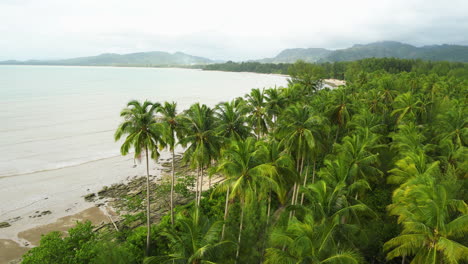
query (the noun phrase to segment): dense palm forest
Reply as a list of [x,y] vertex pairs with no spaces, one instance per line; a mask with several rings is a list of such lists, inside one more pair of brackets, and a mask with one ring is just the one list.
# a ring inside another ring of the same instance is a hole
[[[368,59],[363,61],[336,64],[337,77],[346,75],[347,85],[334,89],[320,89],[322,78],[330,75],[331,70],[300,62],[289,67],[290,76],[289,87],[254,89],[247,95],[211,107],[198,103],[180,112],[175,103],[140,102],[131,101],[121,113],[123,121],[115,133],[116,139],[123,138],[122,155],[132,151],[146,163],[156,159],[163,148],[172,153],[178,144],[184,148],[183,162],[191,167],[195,175],[189,203],[173,207],[177,166],[171,165],[171,211],[159,222],[153,222],[150,209],[150,180],[148,171],[147,193],[141,201],[145,221],[135,228],[120,227],[120,231],[93,232],[90,223],[79,224],[66,238],[55,232],[44,236],[39,247],[32,249],[24,258],[23,263],[419,263],[468,263],[468,208],[467,204],[468,150],[467,102],[468,94],[468,65],[459,63],[437,63],[391,59]],[[225,179],[208,190],[200,188],[217,174]]]

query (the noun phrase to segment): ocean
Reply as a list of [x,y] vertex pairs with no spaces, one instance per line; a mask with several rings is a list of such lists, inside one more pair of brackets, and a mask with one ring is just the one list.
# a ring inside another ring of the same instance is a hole
[[113,139],[114,132],[120,122],[119,112],[132,99],[162,102],[167,101],[174,101],[178,103],[178,110],[182,111],[193,103],[198,102],[213,106],[220,101],[227,101],[247,93],[253,88],[264,88],[287,85],[287,80],[284,76],[262,74],[222,72],[172,68],[89,67],[59,66],[0,66],[0,161],[0,177],[6,177],[73,166],[119,155],[120,144]]

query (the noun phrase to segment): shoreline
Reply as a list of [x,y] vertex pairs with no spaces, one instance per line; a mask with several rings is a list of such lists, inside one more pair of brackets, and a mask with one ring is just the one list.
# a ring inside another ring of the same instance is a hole
[[[14,218],[20,218],[7,221],[11,226],[0,229],[2,231],[8,231],[0,233],[0,264],[16,263],[28,250],[39,244],[40,239],[43,234],[47,234],[53,231],[59,231],[65,234],[67,230],[76,225],[76,221],[83,221],[90,220],[95,227],[99,230],[102,226],[118,220],[119,216],[116,212],[122,209],[118,202],[116,203],[115,199],[121,196],[122,185],[126,194],[133,193],[143,185],[137,183],[141,177],[145,178],[144,173],[140,173],[134,176],[128,176],[122,180],[116,179],[104,185],[95,185],[96,188],[92,191],[88,189],[79,196],[66,196],[70,200],[63,203],[58,203],[54,206],[50,207],[45,211],[45,207],[43,207],[32,215],[22,214]],[[167,166],[171,158],[170,153],[165,150],[162,154],[157,164],[152,164],[150,180],[153,184],[158,185],[165,181],[168,181],[169,174],[167,170]],[[124,166],[131,165],[132,169],[136,169],[133,164],[133,158],[129,159],[126,157],[116,157],[125,159],[116,161]],[[222,181],[223,177],[216,175],[211,180],[211,184],[215,184]],[[203,191],[209,190],[209,182],[207,177],[202,186]],[[107,166],[101,161],[97,161],[96,164],[89,164],[92,168],[95,166]],[[24,208],[19,208],[10,212],[6,212],[12,215],[17,214]],[[58,169],[58,171],[74,170],[77,174],[77,168],[68,168]],[[73,201],[74,206],[64,210],[64,205],[68,204]],[[186,198],[178,201],[184,203],[191,200]],[[146,166],[143,164],[138,167],[144,171]],[[187,168],[184,165],[186,173],[192,174],[191,170],[187,172]],[[41,201],[35,201],[30,206],[31,206]],[[176,156],[180,157],[180,151]],[[159,203],[155,199],[153,203]],[[103,190],[107,190],[102,195]],[[91,195],[91,199],[86,198]],[[28,207],[28,212],[32,209]],[[0,217],[0,222],[4,220]],[[123,172],[127,175],[128,171]]]
[[[96,193],[105,186],[109,186],[113,184],[126,183],[133,177],[146,175],[146,166],[143,162],[134,164],[132,154],[125,156],[118,156],[92,161],[79,165],[27,174],[28,177],[15,176],[0,178],[0,185],[5,187],[0,194],[0,199],[10,203],[4,203],[0,209],[0,222],[7,222],[10,226],[0,229],[0,239],[8,239],[19,242],[18,233],[39,226],[51,223],[59,218],[75,214],[94,206],[94,203],[85,201],[84,196],[91,193]],[[160,163],[151,162],[150,167],[150,173],[153,177],[161,178],[163,168]],[[160,161],[170,158],[170,152],[162,151]]]

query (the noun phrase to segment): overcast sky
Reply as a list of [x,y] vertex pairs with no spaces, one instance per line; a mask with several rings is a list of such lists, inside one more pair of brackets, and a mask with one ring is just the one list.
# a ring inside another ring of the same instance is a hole
[[299,47],[322,47],[332,49],[345,48],[357,43],[366,43],[384,40],[395,40],[419,46],[445,43],[468,45],[468,0],[292,0],[277,1],[272,0],[68,0],[0,0],[0,60],[13,59],[53,59],[95,55],[103,53],[126,53],[155,50],[172,52],[179,51],[212,59],[235,60],[255,59],[274,56],[283,49]]

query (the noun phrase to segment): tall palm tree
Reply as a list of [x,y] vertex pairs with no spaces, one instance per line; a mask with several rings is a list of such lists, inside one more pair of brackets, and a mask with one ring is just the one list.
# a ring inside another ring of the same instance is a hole
[[171,229],[165,231],[161,234],[168,239],[170,244],[170,253],[164,255],[146,258],[144,264],[175,263],[179,263],[183,264],[188,263],[195,264],[212,263],[220,256],[219,252],[227,246],[235,244],[230,241],[219,241],[219,234],[221,230],[221,221],[214,222],[200,212],[199,208],[195,208],[188,217],[180,213],[176,219],[177,230]]
[[258,139],[268,132],[268,129],[266,116],[266,112],[265,95],[263,90],[257,89],[252,89],[250,93],[246,95],[247,103],[250,111],[250,115],[249,119],[252,126]]
[[280,90],[276,88],[265,89],[266,108],[266,112],[268,117],[268,121],[270,122],[270,129],[271,131],[275,129],[278,116],[281,112],[281,108],[285,106],[285,101],[281,94]]
[[135,100],[133,100],[128,103],[126,108],[121,111],[120,116],[124,118],[124,122],[121,123],[117,129],[114,136],[115,140],[118,141],[122,136],[127,135],[124,142],[121,147],[121,154],[124,155],[128,154],[130,149],[133,148],[135,152],[135,158],[139,158],[144,150],[146,157],[147,179],[146,183],[147,221],[147,233],[146,254],[149,255],[150,245],[150,196],[149,163],[149,152],[151,152],[151,158],[155,160],[159,157],[158,146],[161,140],[161,127],[154,117],[154,111],[160,105],[157,103],[153,103],[146,101],[142,104]]
[[180,144],[185,147],[185,146],[189,145],[184,154],[184,160],[190,162],[195,167],[201,176],[199,181],[197,176],[196,193],[196,204],[199,206],[200,202],[203,184],[203,177],[205,168],[210,166],[211,160],[218,156],[221,144],[221,139],[216,132],[216,123],[212,109],[203,104],[196,103],[189,108],[184,114],[182,118],[184,132],[180,140]]
[[171,224],[174,225],[174,195],[175,173],[175,153],[176,139],[176,135],[181,128],[181,124],[180,119],[177,115],[177,109],[176,111],[177,104],[174,102],[170,103],[166,102],[157,108],[157,112],[161,115],[159,119],[163,125],[164,131],[164,143],[168,146],[170,151],[172,155],[171,170],[171,183],[170,204]]
[[[302,177],[304,165],[311,153],[317,145],[317,138],[320,126],[321,120],[319,116],[313,114],[310,107],[297,104],[287,108],[283,116],[282,125],[278,132],[278,136],[283,138],[282,143],[295,158],[296,166],[296,170],[299,176]],[[300,182],[296,182],[293,188],[293,195],[291,205],[296,204]],[[304,184],[307,180],[307,174],[304,177]]]
[[[264,163],[256,152],[256,142],[254,138],[249,137],[244,141],[234,141],[229,148],[225,149],[222,154],[222,160],[217,169],[218,172],[222,172],[226,177],[226,180],[217,187],[217,191],[223,191],[230,192],[228,198],[233,199],[237,197],[240,201],[241,213],[239,226],[238,245],[236,256],[236,260],[238,259],[240,250],[245,206],[265,197],[267,192],[271,189],[280,197],[282,196],[279,186],[272,178],[273,175],[277,174],[276,168],[270,164]],[[228,209],[226,202],[225,217],[226,221]]]

